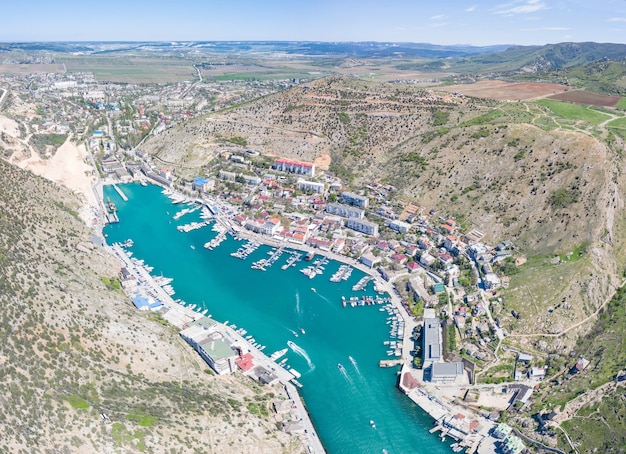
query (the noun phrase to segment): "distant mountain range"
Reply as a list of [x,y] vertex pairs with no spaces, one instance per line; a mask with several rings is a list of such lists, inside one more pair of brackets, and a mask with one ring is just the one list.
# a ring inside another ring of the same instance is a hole
[[511,45],[484,46],[456,45],[446,46],[423,43],[359,42],[331,42],[251,41],[212,41],[180,42],[57,42],[9,43],[0,44],[0,51],[12,51],[16,50],[29,51],[68,52],[81,52],[93,54],[142,50],[147,51],[153,50],[161,52],[169,50],[200,49],[216,53],[237,53],[256,52],[269,53],[276,52],[311,56],[322,55],[345,56],[361,58],[399,57],[408,58],[439,58],[466,57],[503,51]]
[[[604,59],[620,61],[626,59],[626,45],[620,44],[590,42],[549,44],[541,46],[496,45],[490,46],[455,45],[441,45],[422,43],[366,42],[272,41],[203,41],[181,42],[42,42],[20,43],[0,43],[0,51],[37,51],[61,53],[70,52],[79,52],[89,54],[116,53],[139,50],[164,52],[188,49],[203,50],[212,53],[270,53],[277,52],[295,55],[318,56],[338,56],[362,58],[379,58],[392,57],[410,59],[453,60],[433,66],[431,61],[430,68],[450,65],[454,67],[479,66],[502,70],[529,67],[544,69],[556,69],[583,64]],[[421,63],[419,66],[429,67]]]

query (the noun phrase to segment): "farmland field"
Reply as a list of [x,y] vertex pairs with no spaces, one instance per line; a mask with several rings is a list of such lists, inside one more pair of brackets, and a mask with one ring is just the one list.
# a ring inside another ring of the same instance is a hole
[[549,97],[550,99],[581,104],[608,107],[615,107],[622,98],[619,96],[611,96],[593,93],[580,90],[575,90],[557,94]]
[[494,80],[490,81],[481,81],[471,84],[454,85],[436,88],[440,90],[453,93],[457,92],[468,96],[499,100],[530,100],[540,98],[567,91],[569,87],[563,85],[546,83],[512,83]]
[[64,69],[62,64],[0,64],[0,74],[24,74],[47,73],[63,73]]
[[66,65],[68,72],[92,72],[96,80],[123,83],[167,83],[185,80],[192,80],[197,77],[195,69],[190,61],[181,59],[169,58],[137,58],[97,57],[92,56],[88,57],[65,57],[56,59]]
[[595,125],[597,125],[611,118],[611,117],[602,113],[582,105],[570,103],[550,99],[538,100],[537,103],[551,110],[555,114],[566,119],[577,120],[583,121]]

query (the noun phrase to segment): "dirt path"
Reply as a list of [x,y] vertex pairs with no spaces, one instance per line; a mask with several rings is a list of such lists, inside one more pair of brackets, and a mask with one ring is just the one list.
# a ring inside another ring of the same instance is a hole
[[[542,333],[520,334],[510,334],[509,337],[521,338],[544,337],[559,337],[564,335],[570,331],[579,327],[583,325],[593,319],[605,308],[608,303],[613,297],[613,295],[609,296],[596,311],[581,321],[576,323],[556,334]],[[618,288],[623,287],[626,283],[626,279],[625,279]]]

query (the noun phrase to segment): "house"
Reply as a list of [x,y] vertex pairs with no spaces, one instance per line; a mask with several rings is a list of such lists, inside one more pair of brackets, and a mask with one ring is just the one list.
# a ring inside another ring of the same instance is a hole
[[431,255],[427,253],[423,253],[420,259],[420,263],[421,265],[430,267],[431,266],[435,263],[436,259]]
[[542,380],[545,378],[547,370],[547,366],[542,366],[544,367],[532,367],[528,373],[528,378],[532,380]]
[[589,365],[590,361],[585,358],[581,356],[581,357],[574,366],[570,370],[570,374],[575,374],[581,372],[586,369]]
[[407,268],[409,272],[410,273],[411,273],[421,268],[419,264],[416,262],[412,261],[407,263]]
[[498,276],[494,273],[486,273],[483,279],[483,282],[485,289],[493,289],[498,288],[501,286],[501,282]]
[[392,256],[392,260],[395,262],[401,264],[399,265],[404,265],[407,261],[407,257],[403,254],[401,254],[397,253]]
[[405,222],[398,220],[394,220],[390,222],[389,222],[388,226],[392,229],[401,233],[406,233],[410,230],[411,225]]
[[380,262],[381,258],[374,255],[370,252],[363,254],[360,258],[360,262],[367,266],[371,268],[376,264]]
[[453,259],[451,255],[446,253],[444,253],[439,255],[439,260],[444,266],[450,265],[453,261]]
[[444,239],[444,248],[450,252],[452,252],[453,248],[456,246],[457,238],[451,235],[447,235]]

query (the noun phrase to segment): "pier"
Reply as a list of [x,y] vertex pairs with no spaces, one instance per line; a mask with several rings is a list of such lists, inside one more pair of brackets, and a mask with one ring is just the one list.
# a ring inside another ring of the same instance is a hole
[[120,196],[124,202],[127,202],[128,200],[128,198],[119,187],[115,184],[113,184],[113,186],[116,191]]

